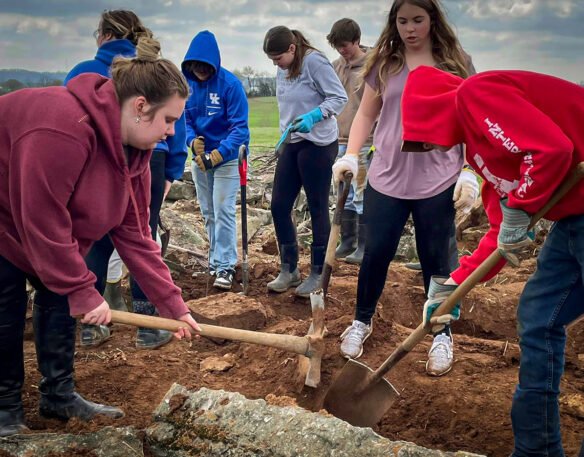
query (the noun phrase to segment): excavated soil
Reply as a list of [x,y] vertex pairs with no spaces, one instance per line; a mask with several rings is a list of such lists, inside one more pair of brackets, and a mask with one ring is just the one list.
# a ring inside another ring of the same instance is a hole
[[[189,342],[175,341],[156,351],[140,351],[135,348],[135,328],[116,326],[113,338],[98,348],[89,349],[77,347],[75,375],[77,390],[88,399],[121,407],[127,415],[119,421],[100,419],[87,423],[74,419],[66,423],[40,418],[36,411],[39,379],[31,330],[28,324],[25,345],[26,379],[24,393],[26,420],[33,432],[83,433],[97,430],[107,425],[148,427],[154,410],[174,381],[194,390],[204,387],[239,392],[250,398],[265,398],[270,404],[297,405],[315,411],[320,410],[328,386],[345,363],[339,352],[339,335],[352,320],[356,297],[358,267],[341,263],[335,267],[329,290],[326,314],[327,333],[321,385],[315,390],[295,383],[296,355],[281,350],[227,341],[220,345],[203,338]],[[386,375],[401,395],[376,428],[376,432],[392,440],[406,440],[430,448],[446,451],[464,450],[494,456],[508,456],[512,450],[513,438],[509,414],[519,364],[515,312],[518,298],[526,280],[535,267],[535,260],[526,260],[519,269],[506,268],[485,286],[476,287],[464,301],[461,320],[455,323],[455,363],[451,372],[443,378],[430,378],[425,373],[426,356],[431,342],[430,336]],[[375,369],[419,323],[424,297],[421,274],[392,263],[374,321],[374,332],[366,343],[362,361]],[[273,237],[268,234],[255,239],[250,246],[250,296],[266,307],[266,324],[262,331],[303,336],[308,331],[311,313],[308,299],[295,298],[292,291],[280,295],[267,293],[266,284],[277,275],[278,265]],[[563,441],[567,455],[577,455],[584,428],[584,350],[584,325],[576,324],[568,332],[566,371],[562,384],[561,408]],[[186,301],[219,294],[205,274],[192,278],[193,270],[188,269],[175,277]],[[201,371],[200,363],[210,357],[227,356],[235,365],[226,371]],[[303,252],[301,271],[307,274],[309,257]],[[221,308],[224,297],[215,302]]]

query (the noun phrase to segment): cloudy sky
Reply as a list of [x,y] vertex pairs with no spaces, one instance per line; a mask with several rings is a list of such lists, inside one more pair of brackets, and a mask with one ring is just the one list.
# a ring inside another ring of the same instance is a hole
[[[353,0],[298,0],[288,1],[266,0],[131,0],[62,0],[0,0],[0,68],[20,68],[49,71],[67,71],[80,61],[93,58],[96,47],[92,34],[104,9],[121,8],[133,9],[161,40],[164,55],[178,64],[182,59],[193,36],[205,28],[216,34],[222,54],[222,62],[227,69],[234,69],[249,65],[258,70],[275,73],[274,68],[261,50],[264,34],[270,27],[281,24],[302,30],[312,43],[333,59],[337,54],[327,45],[325,37],[334,22],[343,17],[353,18],[361,25],[364,44],[373,44],[381,30],[390,6],[391,1]],[[584,81],[584,0],[443,0],[449,19],[455,26],[462,45],[472,56],[477,70],[500,69],[522,69],[543,72],[576,82]]]

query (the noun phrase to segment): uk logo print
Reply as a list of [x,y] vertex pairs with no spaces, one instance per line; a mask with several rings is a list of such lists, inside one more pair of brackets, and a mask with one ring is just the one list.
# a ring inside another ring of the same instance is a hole
[[209,95],[210,103],[214,105],[219,105],[220,103],[220,98],[218,94],[219,93],[209,93]]

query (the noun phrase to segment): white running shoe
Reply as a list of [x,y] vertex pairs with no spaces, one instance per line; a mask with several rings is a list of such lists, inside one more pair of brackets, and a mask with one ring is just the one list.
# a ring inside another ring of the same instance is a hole
[[372,323],[368,325],[358,320],[354,320],[351,326],[347,327],[341,335],[340,338],[342,342],[340,349],[342,356],[348,359],[355,359],[360,357],[363,352],[363,345],[366,340],[372,333]]
[[428,360],[426,364],[426,371],[428,375],[435,376],[441,376],[446,374],[452,369],[453,361],[453,340],[451,335],[445,333],[441,333],[436,335],[428,354]]

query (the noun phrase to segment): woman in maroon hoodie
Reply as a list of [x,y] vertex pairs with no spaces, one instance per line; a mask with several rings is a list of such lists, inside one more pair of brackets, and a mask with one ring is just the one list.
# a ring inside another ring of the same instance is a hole
[[[0,437],[17,433],[25,428],[21,396],[24,375],[23,336],[27,300],[26,279],[36,288],[33,319],[38,362],[41,375],[39,413],[46,417],[91,419],[96,413],[116,418],[124,415],[120,409],[86,401],[74,391],[73,372],[76,321],[71,316],[84,315],[82,322],[98,325],[108,323],[112,317],[108,305],[94,287],[95,277],[87,268],[84,259],[93,242],[109,233],[122,258],[148,297],[158,307],[161,316],[179,319],[198,329],[160,256],[160,248],[152,239],[148,222],[150,186],[149,158],[155,145],[174,133],[174,123],[182,114],[188,94],[188,85],[177,68],[170,61],[159,58],[159,42],[145,37],[138,42],[136,59],[118,59],[113,65],[111,80],[95,74],[85,74],[73,79],[64,87],[22,90],[0,97]],[[191,338],[186,326],[174,336]]]
[[[478,74],[466,80],[430,67],[420,67],[409,74],[402,100],[404,150],[441,148],[464,142],[470,152],[466,159],[484,179],[482,197],[491,227],[473,254],[460,259],[460,266],[447,280],[435,285],[441,290],[439,296],[425,303],[423,319],[429,319],[431,312],[497,248],[505,258],[484,277],[483,282],[497,274],[506,262],[518,265],[518,251],[532,243],[533,235],[527,231],[531,215],[540,210],[569,172],[584,159],[584,88],[551,76],[522,71],[491,71]],[[564,362],[566,335],[565,326],[584,314],[584,182],[579,182],[546,214],[546,218],[555,222],[538,256],[536,272],[529,279],[520,298],[517,315],[521,354],[518,384],[515,391],[511,413],[515,442],[513,457],[534,456],[565,456],[561,442],[558,397]]]

